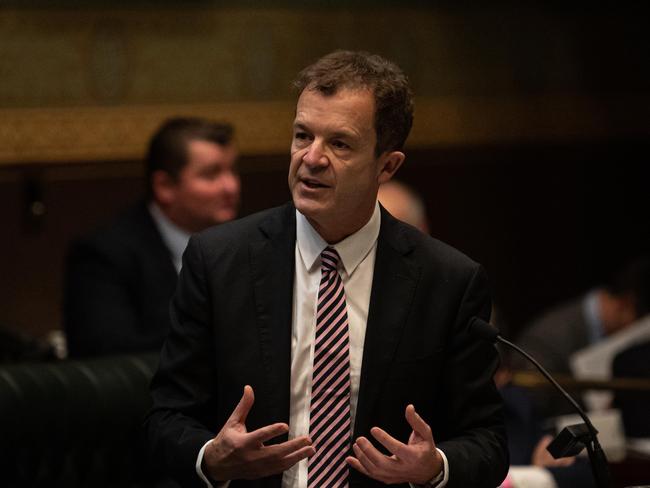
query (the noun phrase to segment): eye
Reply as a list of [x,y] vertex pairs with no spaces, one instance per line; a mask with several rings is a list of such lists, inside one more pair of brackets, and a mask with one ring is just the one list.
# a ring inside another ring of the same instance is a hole
[[340,140],[337,139],[337,140],[332,141],[332,146],[336,148],[337,149],[350,149],[350,146],[344,142]]
[[305,141],[310,139],[310,135],[305,132],[301,131],[297,131],[294,135],[294,139],[301,141]]
[[220,176],[222,172],[222,168],[216,166],[212,166],[214,167],[205,168],[200,174],[201,177],[207,179],[214,179]]

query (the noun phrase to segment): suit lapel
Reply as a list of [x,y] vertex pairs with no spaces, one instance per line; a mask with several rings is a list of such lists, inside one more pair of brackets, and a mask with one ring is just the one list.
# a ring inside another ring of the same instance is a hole
[[[260,225],[263,236],[259,241],[252,242],[249,247],[253,280],[255,303],[263,365],[268,377],[266,395],[271,399],[269,417],[275,421],[289,421],[291,361],[291,332],[295,255],[295,208],[288,204],[279,212],[274,213]],[[395,352],[404,328],[419,275],[419,268],[410,263],[407,256],[413,247],[399,231],[399,224],[382,210],[382,223],[377,245],[377,250],[365,339],[354,435],[368,432],[373,405],[377,398],[394,359]]]
[[369,424],[373,407],[383,386],[394,359],[395,352],[403,331],[415,291],[420,270],[408,261],[407,254],[412,250],[412,246],[400,232],[399,224],[382,209],[382,223],[377,245],[377,250],[364,347],[354,434],[354,438],[361,434],[366,435],[371,426]]
[[165,244],[159,229],[145,202],[140,202],[137,207],[136,217],[140,234],[147,244],[142,248],[146,250],[146,256],[152,256],[156,263],[160,273],[164,275],[165,282],[170,284],[173,292],[178,277],[178,273],[174,265],[173,259],[170,251]]
[[269,417],[274,422],[289,420],[291,342],[292,304],[295,258],[295,212],[292,205],[287,205],[261,223],[260,228],[264,238],[250,244],[250,255],[253,277],[254,295],[263,365],[268,377],[266,394],[270,400],[269,405],[272,411],[268,412]]

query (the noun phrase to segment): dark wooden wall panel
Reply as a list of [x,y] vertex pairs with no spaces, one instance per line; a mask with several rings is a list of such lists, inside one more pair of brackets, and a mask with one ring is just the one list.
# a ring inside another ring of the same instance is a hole
[[[490,276],[495,298],[514,330],[533,315],[556,301],[573,296],[603,279],[626,258],[650,250],[650,233],[648,196],[650,141],[637,140],[616,142],[440,148],[411,152],[399,176],[423,195],[428,211],[433,235],[453,245],[484,264]],[[131,169],[121,175],[73,178],[71,172],[53,178],[50,169],[43,174],[43,199],[47,212],[40,222],[25,219],[25,185],[20,171],[0,182],[0,218],[6,231],[0,242],[0,322],[34,335],[40,335],[60,325],[60,287],[64,253],[70,239],[89,230],[138,197],[143,183],[137,170]],[[289,197],[286,180],[288,156],[244,158],[242,215],[285,202]]]

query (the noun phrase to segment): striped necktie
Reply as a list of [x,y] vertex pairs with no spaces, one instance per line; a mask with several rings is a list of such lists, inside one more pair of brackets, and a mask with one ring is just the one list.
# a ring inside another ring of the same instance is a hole
[[328,247],[321,253],[321,278],[318,296],[310,414],[310,435],[316,452],[308,461],[308,488],[330,488],[347,487],[349,471],[345,458],[350,454],[351,443],[350,420],[350,372],[348,318],[343,284],[337,268],[339,256],[335,249]]

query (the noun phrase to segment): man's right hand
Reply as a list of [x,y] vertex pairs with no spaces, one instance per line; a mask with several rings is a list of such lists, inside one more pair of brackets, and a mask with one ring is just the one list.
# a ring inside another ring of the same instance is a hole
[[288,432],[289,428],[286,423],[277,423],[263,427],[248,433],[244,422],[254,403],[254,395],[252,387],[246,385],[242,398],[221,430],[204,451],[202,466],[203,473],[215,481],[222,481],[238,479],[256,479],[280,473],[286,470],[299,461],[314,454],[316,450],[311,446],[311,441],[307,436],[300,437],[278,444],[265,446],[264,442]]

